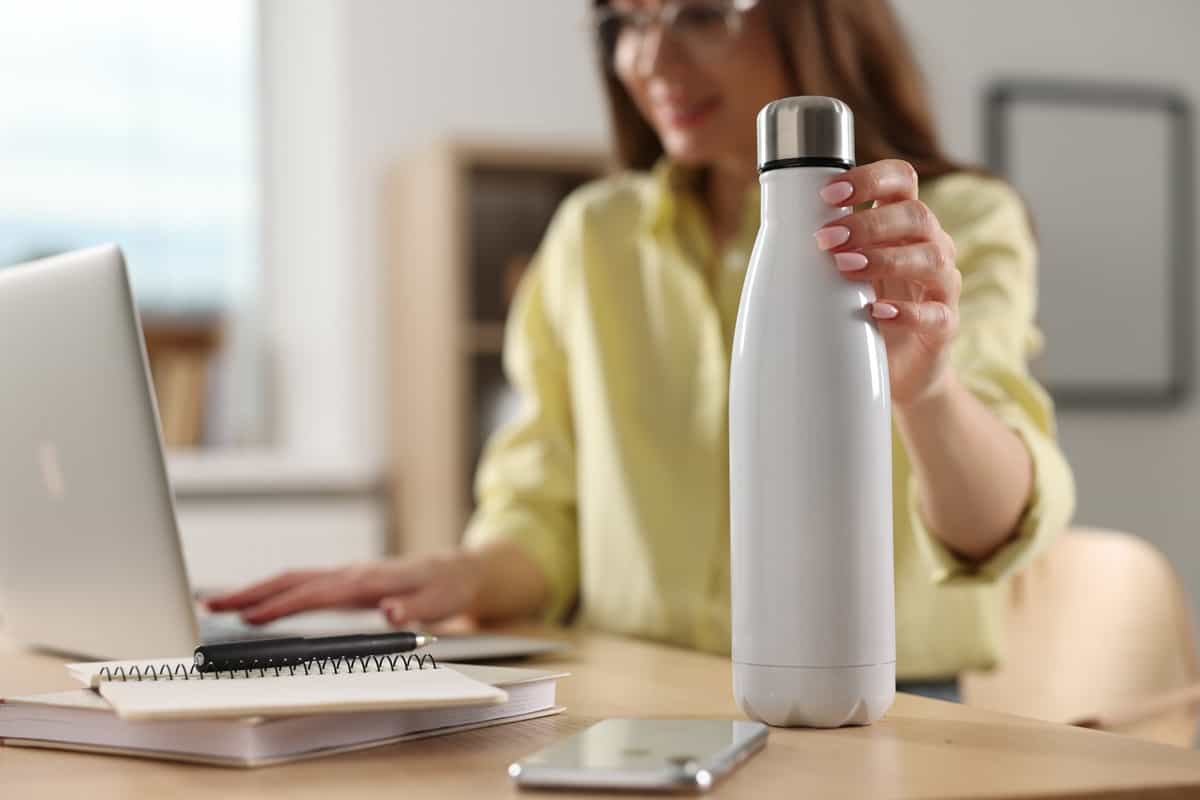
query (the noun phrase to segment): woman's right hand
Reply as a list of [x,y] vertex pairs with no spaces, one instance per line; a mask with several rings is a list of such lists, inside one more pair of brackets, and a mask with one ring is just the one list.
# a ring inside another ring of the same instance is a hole
[[431,623],[470,611],[478,599],[483,578],[475,554],[460,551],[447,554],[392,559],[338,568],[289,571],[234,592],[209,598],[205,601],[209,610],[214,612],[237,611],[247,623],[262,624],[299,612],[322,608],[380,608],[392,625],[399,626],[416,622]]

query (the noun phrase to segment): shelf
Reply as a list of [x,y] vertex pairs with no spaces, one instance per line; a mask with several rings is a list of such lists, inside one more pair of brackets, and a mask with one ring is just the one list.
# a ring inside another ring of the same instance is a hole
[[167,467],[175,495],[182,500],[291,497],[340,497],[361,496],[379,493],[384,487],[385,472],[383,468],[366,464],[337,463],[270,449],[200,449],[196,450],[168,450]]
[[476,322],[468,324],[465,338],[467,351],[472,354],[498,354],[502,351],[504,335],[504,323],[496,322]]

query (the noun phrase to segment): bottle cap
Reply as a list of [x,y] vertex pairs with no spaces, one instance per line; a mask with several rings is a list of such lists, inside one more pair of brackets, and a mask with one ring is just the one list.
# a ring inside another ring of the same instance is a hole
[[760,172],[776,168],[802,166],[827,166],[847,168],[854,166],[854,132],[853,113],[845,103],[835,98],[816,96],[803,96],[780,99],[767,104],[759,113],[757,119],[758,165]]

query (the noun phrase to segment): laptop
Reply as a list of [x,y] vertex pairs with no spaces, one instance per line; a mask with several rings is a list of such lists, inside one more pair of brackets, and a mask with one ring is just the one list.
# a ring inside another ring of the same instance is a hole
[[[122,253],[110,244],[0,270],[0,548],[0,629],[14,640],[57,652],[98,659],[135,659],[187,654],[200,642],[288,635],[326,635],[383,630],[387,624],[377,611],[326,611],[299,615],[257,629],[243,624],[235,615],[198,616],[184,561],[142,334]],[[442,638],[430,650],[444,660],[490,660],[557,651],[561,644],[537,639],[485,635]]]

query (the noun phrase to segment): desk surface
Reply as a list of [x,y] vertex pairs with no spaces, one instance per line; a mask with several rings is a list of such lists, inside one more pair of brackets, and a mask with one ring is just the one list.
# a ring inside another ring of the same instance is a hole
[[[91,798],[159,796],[236,799],[270,797],[442,798],[555,797],[559,794],[516,792],[505,773],[506,764],[606,716],[740,718],[731,694],[729,663],[723,659],[646,643],[587,633],[563,633],[574,647],[569,654],[532,662],[573,673],[560,683],[559,699],[569,709],[563,715],[289,765],[248,771],[106,756],[0,747],[0,794],[9,797]],[[1109,734],[1034,721],[901,694],[885,719],[873,726],[829,731],[772,729],[767,747],[712,792],[719,797],[807,796],[828,798],[945,797],[1194,797],[1200,794],[1200,753]],[[28,653],[0,640],[0,694],[10,695],[73,688],[56,658]],[[547,631],[522,629],[522,635],[547,635]]]

